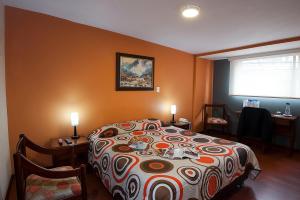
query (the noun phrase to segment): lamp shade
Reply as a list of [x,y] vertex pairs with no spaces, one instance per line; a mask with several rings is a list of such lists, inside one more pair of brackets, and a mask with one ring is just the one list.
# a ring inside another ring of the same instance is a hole
[[71,125],[73,126],[77,126],[79,123],[79,116],[78,112],[72,112],[71,115]]
[[176,114],[176,105],[171,105],[171,114]]

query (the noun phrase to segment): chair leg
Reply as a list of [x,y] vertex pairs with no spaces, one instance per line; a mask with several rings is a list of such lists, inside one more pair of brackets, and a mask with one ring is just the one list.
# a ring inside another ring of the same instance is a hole
[[229,129],[229,125],[226,125],[225,129],[226,131],[226,135],[227,133],[230,137],[232,135]]
[[24,200],[25,198],[24,190],[22,181],[22,175],[21,162],[20,155],[18,155],[17,153],[13,155],[14,160],[15,174],[16,185],[17,193],[17,199],[20,200]]
[[80,174],[81,182],[82,200],[87,200],[87,194],[86,179],[86,167],[83,165],[81,165],[80,168]]
[[267,150],[266,145],[267,144],[263,144],[262,147],[262,151],[264,155],[266,152],[266,148]]

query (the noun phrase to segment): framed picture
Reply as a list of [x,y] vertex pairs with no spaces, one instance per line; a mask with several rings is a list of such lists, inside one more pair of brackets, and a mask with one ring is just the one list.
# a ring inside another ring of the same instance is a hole
[[116,56],[116,91],[133,91],[137,90],[139,91],[154,90],[154,58],[145,56],[136,55],[121,53],[117,53]]

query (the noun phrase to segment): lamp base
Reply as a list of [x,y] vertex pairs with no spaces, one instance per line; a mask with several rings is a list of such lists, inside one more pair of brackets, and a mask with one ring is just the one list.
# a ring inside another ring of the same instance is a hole
[[75,136],[70,137],[73,139],[79,139],[81,137],[77,135]]
[[77,139],[81,137],[79,135],[78,137],[76,126],[74,126],[74,132],[72,138],[73,139]]
[[172,120],[170,122],[171,124],[175,124],[176,123],[175,118],[175,114],[172,114]]

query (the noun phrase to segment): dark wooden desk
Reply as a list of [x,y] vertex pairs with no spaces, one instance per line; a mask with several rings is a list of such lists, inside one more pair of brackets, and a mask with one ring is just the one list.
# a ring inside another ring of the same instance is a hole
[[272,114],[273,122],[274,126],[275,134],[283,136],[288,137],[289,141],[289,148],[290,154],[292,154],[294,150],[296,135],[296,122],[298,118],[298,116],[287,117],[281,116],[276,115]]
[[[298,116],[294,116],[288,117],[282,115],[272,114],[271,114],[273,122],[274,129],[274,133],[277,135],[279,135],[287,137],[289,141],[289,153],[292,154],[294,150],[296,134],[296,121],[298,120]],[[236,114],[239,116],[241,113],[241,111],[236,111]]]

